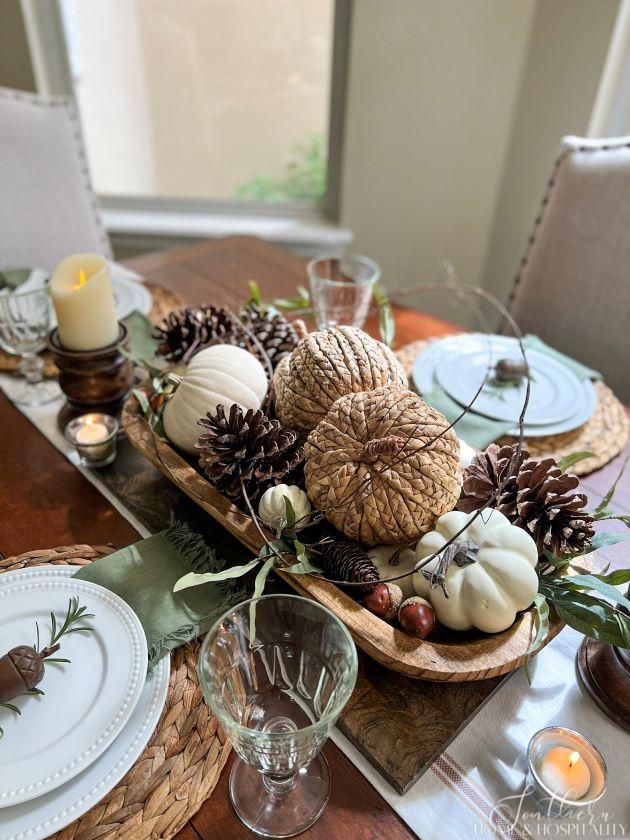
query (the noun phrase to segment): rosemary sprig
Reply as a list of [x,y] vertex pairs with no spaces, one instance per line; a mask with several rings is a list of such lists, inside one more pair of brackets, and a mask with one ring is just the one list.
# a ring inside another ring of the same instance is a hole
[[[62,636],[72,633],[83,631],[93,632],[93,628],[86,626],[73,626],[79,621],[95,617],[94,615],[86,612],[87,607],[83,606],[79,606],[79,599],[75,596],[70,598],[69,603],[68,610],[62,626],[58,628],[56,617],[52,611],[50,612],[51,619],[51,637],[48,647],[52,647],[58,643]],[[38,643],[39,641],[39,631],[38,633]],[[35,649],[39,651],[39,647]],[[54,661],[50,659],[47,661]]]

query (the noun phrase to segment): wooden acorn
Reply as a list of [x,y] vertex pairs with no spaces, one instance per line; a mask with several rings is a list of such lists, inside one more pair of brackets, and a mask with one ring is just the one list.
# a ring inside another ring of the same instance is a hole
[[45,671],[45,659],[53,654],[61,647],[58,643],[39,652],[29,646],[17,646],[0,658],[0,703],[5,703],[30,691],[43,679]]
[[418,596],[414,596],[404,601],[400,606],[398,610],[398,620],[402,628],[407,635],[420,639],[424,638],[429,634],[436,624],[436,617],[435,612],[428,600]]
[[365,596],[362,603],[364,607],[376,615],[385,620],[391,620],[395,618],[403,599],[402,590],[396,584],[388,583],[380,583],[375,585],[372,591]]
[[523,361],[505,358],[497,361],[495,368],[495,378],[500,382],[510,382],[514,381],[519,382],[529,375],[529,369],[527,364]]

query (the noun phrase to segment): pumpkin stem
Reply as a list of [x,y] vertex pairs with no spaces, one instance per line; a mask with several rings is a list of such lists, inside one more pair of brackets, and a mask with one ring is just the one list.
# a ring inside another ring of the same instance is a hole
[[360,454],[360,459],[368,463],[374,463],[382,455],[393,456],[397,454],[402,450],[406,443],[406,439],[395,435],[391,435],[386,437],[373,440],[365,444]]
[[446,598],[449,597],[445,584],[445,577],[448,570],[453,562],[460,567],[476,562],[479,546],[467,538],[466,540],[456,540],[440,553],[437,565],[433,571],[422,569],[422,573],[429,582],[432,589],[440,586]]

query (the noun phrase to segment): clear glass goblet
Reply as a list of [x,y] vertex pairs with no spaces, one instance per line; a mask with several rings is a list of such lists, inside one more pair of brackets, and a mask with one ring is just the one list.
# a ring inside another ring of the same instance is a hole
[[57,383],[52,381],[46,382],[43,377],[43,362],[38,354],[44,349],[50,326],[52,306],[48,291],[44,289],[0,295],[0,347],[12,355],[19,355],[22,359],[19,370],[24,379],[5,387],[6,395],[15,403],[33,406],[43,404],[57,397],[60,393]]
[[381,269],[375,261],[361,255],[349,255],[341,259],[324,257],[315,258],[308,263],[307,269],[311,290],[311,299],[315,320],[319,330],[342,325],[347,325],[362,328],[368,315],[374,287],[380,279]]
[[321,814],[329,798],[330,782],[327,761],[320,751],[354,687],[357,669],[356,647],[347,629],[329,610],[312,601],[292,595],[269,595],[239,605],[224,615],[207,635],[200,653],[199,672],[204,695],[231,742],[238,757],[230,775],[230,797],[237,816],[254,832],[267,837],[291,837],[307,829]]

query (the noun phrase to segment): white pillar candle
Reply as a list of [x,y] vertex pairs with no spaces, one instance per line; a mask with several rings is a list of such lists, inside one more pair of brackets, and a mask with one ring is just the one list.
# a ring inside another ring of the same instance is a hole
[[574,751],[566,747],[557,746],[550,749],[543,757],[538,768],[538,773],[545,786],[559,798],[572,801],[581,799],[589,789],[591,780],[589,767],[578,751]]
[[90,254],[69,256],[60,262],[52,274],[50,285],[51,296],[58,320],[59,340],[63,347],[70,350],[85,351],[99,349],[115,342],[119,334],[119,327],[115,310],[115,304],[107,260],[98,255]]

